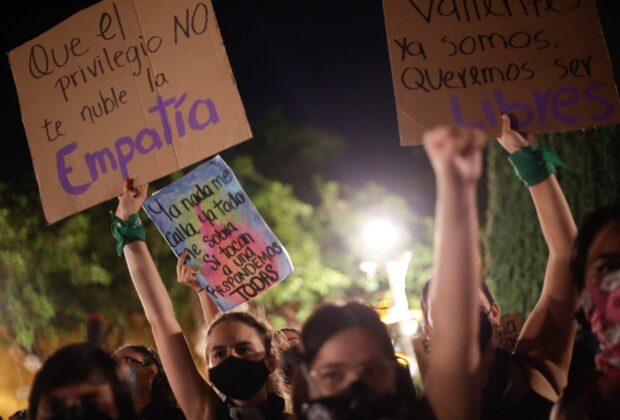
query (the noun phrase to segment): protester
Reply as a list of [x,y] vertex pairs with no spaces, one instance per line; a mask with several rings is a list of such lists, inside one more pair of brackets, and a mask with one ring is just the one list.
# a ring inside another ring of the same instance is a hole
[[[186,251],[182,253],[177,262],[177,281],[193,290],[197,294],[206,324],[210,325],[221,313],[220,309],[204,290],[197,279],[198,270],[194,267],[186,263],[188,252]],[[276,331],[274,335],[274,345],[280,352],[279,365],[282,375],[286,391],[286,394],[290,395],[291,391],[290,387],[296,359],[293,347],[300,343],[301,337],[300,331],[294,328],[287,327]]]
[[100,420],[110,419],[129,420],[137,419],[128,387],[122,378],[113,359],[106,352],[95,346],[85,343],[67,345],[58,350],[46,360],[34,379],[29,399],[28,417],[33,420],[55,419]]
[[437,304],[436,311],[437,317],[434,350],[430,357],[435,368],[429,374],[424,403],[416,402],[414,389],[407,369],[398,364],[387,330],[373,310],[360,304],[328,305],[317,310],[305,323],[302,330],[302,362],[294,384],[294,405],[296,414],[303,419],[419,419],[434,416],[439,419],[473,419],[477,417],[479,389],[476,376],[479,354],[474,338],[477,333],[477,318],[476,295],[480,277],[478,263],[477,233],[475,188],[481,173],[481,154],[484,138],[480,133],[467,130],[456,130],[443,127],[425,133],[425,146],[436,174],[438,191],[436,214],[437,228],[434,271],[437,279],[432,285],[430,294],[443,296],[442,302]]
[[[272,345],[273,333],[270,327],[248,313],[225,313],[210,324],[207,334],[206,358],[209,368],[209,376],[213,386],[202,377],[194,362],[189,348],[174,312],[170,298],[144,241],[144,231],[138,232],[142,226],[136,215],[146,197],[147,187],[130,188],[130,184],[126,182],[123,194],[120,198],[113,229],[122,249],[135,287],[151,326],[157,347],[172,389],[183,412],[190,419],[217,419],[260,418],[279,419],[287,417],[284,411],[285,404],[278,386],[277,349]],[[216,388],[225,396],[223,401],[216,392]]]
[[600,350],[595,359],[597,369],[578,382],[569,386],[554,407],[551,418],[557,420],[586,418],[591,420],[620,418],[620,206],[600,208],[585,218],[580,228],[578,236],[574,244],[571,264],[574,282],[581,295],[581,305],[588,321],[599,342]]
[[[570,210],[554,173],[554,165],[561,162],[553,152],[533,144],[534,139],[531,135],[526,139],[516,131],[511,129],[509,116],[503,115],[502,135],[498,140],[505,150],[511,154],[510,159],[522,181],[528,186],[549,251],[546,273],[540,298],[524,326],[513,354],[496,347],[492,339],[493,327],[500,326],[501,310],[489,290],[484,283],[478,295],[480,310],[480,334],[478,339],[481,352],[481,374],[483,386],[482,392],[481,419],[547,419],[552,406],[566,385],[576,327],[573,318],[577,300],[576,290],[570,279],[569,261],[571,244],[576,234],[576,228]],[[426,301],[426,293],[422,294],[422,304],[426,323],[425,330],[434,342],[434,300]],[[435,350],[432,343],[431,353]]]
[[285,340],[282,344],[281,351],[285,351],[290,348],[298,345],[301,341],[301,332],[295,328],[287,327],[279,330],[279,332],[283,334]]
[[138,418],[142,420],[178,420],[186,418],[178,407],[157,353],[146,345],[134,345],[122,346],[112,354],[113,359],[118,363],[125,375],[130,388],[135,408],[138,413]]

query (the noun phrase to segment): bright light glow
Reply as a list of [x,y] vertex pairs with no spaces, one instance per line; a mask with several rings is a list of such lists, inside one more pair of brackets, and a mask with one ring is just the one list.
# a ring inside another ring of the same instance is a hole
[[381,218],[377,217],[369,220],[364,226],[362,230],[362,239],[364,247],[369,251],[374,252],[388,253],[392,252],[402,239],[402,235],[395,223],[387,218]]
[[401,324],[401,329],[404,335],[409,338],[414,336],[417,333],[418,329],[418,322],[414,320],[409,319],[407,320],[403,320]]
[[370,261],[364,261],[360,263],[359,267],[361,271],[372,277],[376,272],[378,267],[377,263]]

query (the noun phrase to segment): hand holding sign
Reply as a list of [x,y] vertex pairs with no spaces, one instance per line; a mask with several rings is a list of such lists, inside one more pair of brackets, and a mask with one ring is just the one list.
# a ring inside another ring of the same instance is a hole
[[507,152],[511,154],[523,148],[531,145],[535,143],[535,136],[532,134],[528,134],[526,139],[519,132],[512,129],[510,116],[504,114],[502,117],[502,130],[501,135],[498,139],[498,141]]
[[203,286],[198,282],[197,275],[199,274],[199,270],[193,266],[187,264],[189,257],[189,251],[185,250],[179,257],[177,261],[176,269],[177,275],[177,279],[178,283],[182,284],[188,287],[197,293],[204,291]]
[[146,197],[148,189],[148,184],[138,187],[133,187],[133,179],[127,179],[124,184],[123,193],[118,198],[119,201],[116,212],[116,216],[123,220],[127,220],[129,216],[135,213],[138,213]]

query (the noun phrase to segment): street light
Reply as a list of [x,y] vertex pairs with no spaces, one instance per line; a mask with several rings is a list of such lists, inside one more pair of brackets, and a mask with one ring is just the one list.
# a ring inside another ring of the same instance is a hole
[[[410,360],[415,360],[412,338],[413,333],[417,330],[417,322],[411,319],[406,291],[406,276],[408,267],[412,257],[410,252],[400,253],[399,247],[403,242],[404,237],[403,230],[398,228],[395,222],[385,217],[375,217],[367,221],[362,228],[362,243],[366,251],[377,257],[387,258],[386,268],[393,304],[390,310],[390,316],[398,325],[398,335],[403,351]],[[374,277],[378,267],[377,261],[363,261],[360,265],[360,269],[370,278]],[[410,369],[413,375],[418,368],[412,362]],[[389,258],[391,256],[400,254],[399,258]]]
[[365,222],[362,231],[362,242],[366,251],[383,256],[388,255],[394,251],[402,241],[403,237],[402,232],[393,221],[386,217],[374,217]]

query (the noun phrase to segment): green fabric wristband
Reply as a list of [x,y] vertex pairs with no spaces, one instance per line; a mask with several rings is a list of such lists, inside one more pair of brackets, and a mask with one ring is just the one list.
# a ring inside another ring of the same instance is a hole
[[537,145],[532,145],[524,148],[511,154],[508,159],[513,166],[517,175],[526,186],[530,187],[539,183],[555,173],[557,165],[572,170],[572,168],[565,164],[556,153],[552,149],[541,147]]
[[146,235],[145,228],[140,218],[138,213],[132,214],[125,222],[119,218],[112,212],[110,212],[113,221],[111,227],[112,235],[117,241],[116,249],[119,256],[122,255],[124,246],[136,240],[145,241]]

